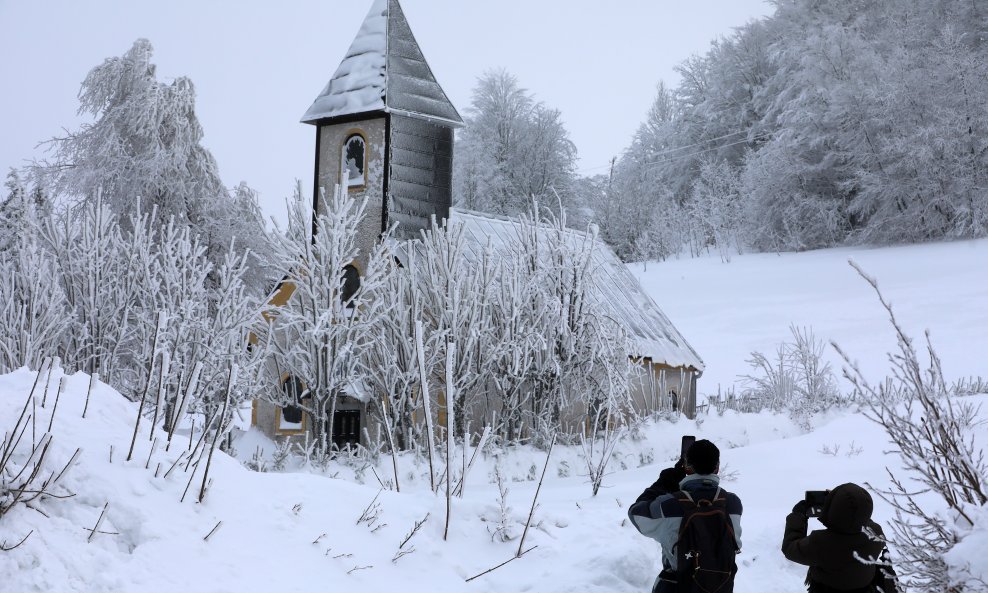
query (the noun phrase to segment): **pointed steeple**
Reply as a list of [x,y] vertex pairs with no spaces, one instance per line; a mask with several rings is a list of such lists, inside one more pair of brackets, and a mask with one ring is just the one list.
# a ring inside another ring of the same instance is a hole
[[455,126],[462,125],[462,119],[436,80],[409,26],[398,0],[375,0],[350,48],[331,79],[304,115],[301,122],[314,124],[326,119],[378,111],[390,112],[428,120],[433,120]]

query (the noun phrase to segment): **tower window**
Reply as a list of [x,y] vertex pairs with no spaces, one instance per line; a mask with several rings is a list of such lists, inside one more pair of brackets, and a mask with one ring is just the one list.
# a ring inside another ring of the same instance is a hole
[[342,156],[342,176],[346,187],[351,188],[361,187],[366,185],[366,144],[364,138],[358,134],[353,134],[347,138],[343,145]]

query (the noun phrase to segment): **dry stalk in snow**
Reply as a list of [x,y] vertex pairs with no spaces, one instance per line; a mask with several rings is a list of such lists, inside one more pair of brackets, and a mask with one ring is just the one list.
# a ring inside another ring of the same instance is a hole
[[222,521],[218,521],[218,522],[210,532],[205,536],[204,535],[203,541],[208,541],[209,538],[219,529],[223,522]]
[[87,538],[87,542],[91,542],[96,533],[99,532],[99,528],[102,523],[108,508],[108,502],[106,502],[94,526],[90,531],[90,536]]
[[550,441],[546,455],[546,459],[542,473],[533,498],[532,506],[521,537],[516,557],[521,557],[524,543],[537,503],[537,499],[541,488],[554,444],[557,436],[553,434]]
[[378,520],[382,511],[381,505],[377,501],[378,498],[383,490],[382,488],[375,496],[367,507],[363,511],[356,521],[356,524],[367,523],[368,527],[373,527],[374,523]]

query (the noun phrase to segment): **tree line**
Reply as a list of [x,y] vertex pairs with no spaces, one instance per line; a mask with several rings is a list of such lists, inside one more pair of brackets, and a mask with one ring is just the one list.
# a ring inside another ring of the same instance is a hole
[[746,24],[678,66],[679,82],[674,88],[659,82],[654,102],[632,140],[606,174],[582,179],[574,173],[575,153],[567,143],[551,139],[567,137],[558,118],[552,134],[544,134],[546,109],[504,72],[486,73],[476,88],[456,153],[457,200],[464,206],[503,214],[509,207],[501,194],[555,195],[580,223],[589,219],[626,262],[713,251],[726,259],[736,252],[805,250],[851,243],[880,244],[980,237],[988,232],[988,186],[985,179],[988,154],[988,8],[976,1],[854,0],[776,0],[774,15]]

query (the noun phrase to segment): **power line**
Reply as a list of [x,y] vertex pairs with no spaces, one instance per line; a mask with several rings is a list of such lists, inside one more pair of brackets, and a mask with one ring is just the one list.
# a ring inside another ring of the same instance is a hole
[[[741,130],[721,136],[704,140],[691,144],[681,146],[652,154],[651,156],[661,156],[674,153],[684,149],[695,147],[719,140],[725,139],[742,134],[746,134],[749,130]],[[583,168],[584,171],[591,171],[611,167],[610,163],[607,164],[593,167]],[[656,161],[644,162],[643,165],[649,165]],[[730,146],[734,144],[722,145],[725,146]]]
[[653,168],[653,166],[660,165],[685,159],[694,156],[719,149],[741,144],[745,144],[750,141],[746,139],[744,140],[738,141],[713,147],[692,153],[663,160],[655,161],[644,163],[644,167]]

